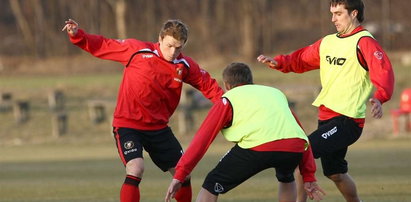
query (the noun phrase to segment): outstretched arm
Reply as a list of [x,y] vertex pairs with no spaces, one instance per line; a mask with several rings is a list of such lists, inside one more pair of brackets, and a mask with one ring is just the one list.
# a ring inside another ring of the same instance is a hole
[[88,52],[94,56],[103,59],[110,60],[120,62],[126,65],[130,57],[135,51],[145,47],[145,43],[137,40],[122,40],[105,38],[104,36],[100,35],[88,34],[82,29],[80,29],[78,23],[71,19],[65,20],[65,25],[62,29],[62,31],[67,31],[69,37],[71,42],[75,45],[79,47]]
[[65,29],[70,36],[75,36],[77,34],[78,30],[78,23],[71,19],[69,19],[65,21],[65,25],[62,30],[63,31],[65,31]]
[[320,60],[319,47],[322,40],[318,40],[318,41],[311,45],[297,50],[292,53],[288,55],[278,55],[273,58],[265,55],[261,55],[257,57],[257,61],[262,63],[273,69],[286,73],[290,72],[301,73],[309,71],[320,68]]
[[257,57],[257,61],[267,65],[271,68],[275,69],[275,68],[278,64],[278,62],[272,58],[268,56],[262,55],[261,55]]

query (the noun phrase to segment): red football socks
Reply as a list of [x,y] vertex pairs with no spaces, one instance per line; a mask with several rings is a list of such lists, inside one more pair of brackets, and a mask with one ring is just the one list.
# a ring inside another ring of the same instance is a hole
[[182,185],[182,186],[178,192],[176,193],[175,198],[177,201],[178,202],[191,202],[192,198],[192,191],[191,184],[190,180],[186,180]]
[[134,176],[128,175],[127,175],[123,185],[122,186],[120,194],[120,202],[138,202],[140,201],[140,197],[139,184],[141,180],[142,179]]

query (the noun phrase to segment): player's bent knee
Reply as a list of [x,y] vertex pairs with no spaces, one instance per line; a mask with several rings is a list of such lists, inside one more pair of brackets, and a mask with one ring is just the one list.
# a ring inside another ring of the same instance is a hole
[[216,195],[210,192],[206,189],[205,188],[201,188],[201,189],[196,200],[196,202],[212,202],[217,201],[218,197],[218,195]]
[[126,167],[126,174],[134,176],[139,177],[141,178],[144,172],[144,167],[143,160],[140,158],[136,159],[134,159],[127,162]]

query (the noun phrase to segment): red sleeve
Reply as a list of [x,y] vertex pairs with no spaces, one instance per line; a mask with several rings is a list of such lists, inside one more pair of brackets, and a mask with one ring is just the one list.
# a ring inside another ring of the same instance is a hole
[[[306,182],[312,182],[316,181],[315,175],[316,169],[316,165],[313,156],[310,144],[307,149],[303,154],[303,158],[301,161],[299,166],[300,172],[303,177],[303,181]],[[299,120],[293,111],[291,110],[292,113],[297,122],[303,130],[304,130]]]
[[300,172],[303,178],[303,181],[306,182],[312,182],[317,181],[315,175],[316,169],[316,165],[313,156],[311,148],[311,146],[309,146],[307,150],[303,153],[303,158],[299,166]]
[[279,55],[274,58],[279,64],[274,68],[280,71],[286,73],[290,72],[301,73],[320,68],[320,58],[319,49],[322,39],[309,46],[300,49],[288,55]]
[[394,87],[394,75],[391,63],[389,59],[384,51],[381,47],[376,40],[370,37],[365,37],[360,39],[359,43],[359,47],[362,55],[366,63],[369,73],[371,82],[372,82],[376,89],[374,96],[377,99],[382,103],[386,102],[386,101],[390,100],[393,93]]
[[232,108],[230,104],[225,97],[216,102],[210,110],[207,116],[200,127],[183,156],[181,158],[176,166],[176,170],[174,178],[182,182],[191,172],[204,155],[211,144],[221,129],[230,123],[232,118]]
[[221,100],[221,96],[225,93],[224,92],[219,86],[217,81],[213,78],[212,78],[208,72],[200,68],[198,64],[194,62],[191,58],[187,57],[185,57],[189,63],[190,65],[188,77],[187,75],[186,78],[183,78],[184,82],[185,82],[202,92],[203,95],[214,103],[220,100]]
[[135,51],[140,49],[145,46],[145,43],[134,39],[119,40],[115,39],[108,39],[103,36],[99,35],[88,34],[83,29],[79,29],[77,34],[74,36],[69,36],[71,42],[94,56],[102,59],[111,60],[115,61],[120,62],[124,65],[127,63],[131,56]]

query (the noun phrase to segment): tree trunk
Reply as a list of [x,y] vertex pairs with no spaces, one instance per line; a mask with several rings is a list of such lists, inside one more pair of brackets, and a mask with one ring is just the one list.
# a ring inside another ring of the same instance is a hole
[[250,60],[255,56],[255,51],[253,27],[253,16],[252,7],[254,2],[246,0],[245,0],[240,3],[242,3],[241,8],[243,11],[243,20],[241,29],[242,33],[242,41],[241,54],[245,59]]
[[157,16],[155,12],[156,8],[156,4],[153,0],[149,0],[145,2],[146,4],[145,15],[146,13],[146,24],[145,28],[146,32],[146,39],[151,40],[157,41],[158,39],[158,33],[153,35],[153,33],[156,33],[157,29],[156,22],[156,18]]
[[115,14],[115,18],[116,24],[117,34],[118,38],[122,39],[127,38],[127,32],[125,19],[126,9],[127,5],[126,0],[107,0],[107,1],[112,8]]
[[31,53],[34,53],[34,44],[35,44],[32,31],[31,30],[29,24],[23,14],[21,8],[20,2],[17,0],[9,0],[9,3],[14,16],[16,19],[19,27],[22,32],[23,37],[26,44],[31,51]]
[[34,38],[35,42],[34,46],[35,50],[35,56],[38,58],[45,58],[46,56],[46,36],[46,23],[47,23],[44,16],[44,11],[41,0],[32,0],[32,5],[34,9],[35,15],[34,21],[35,19],[34,25],[35,23],[34,30]]

